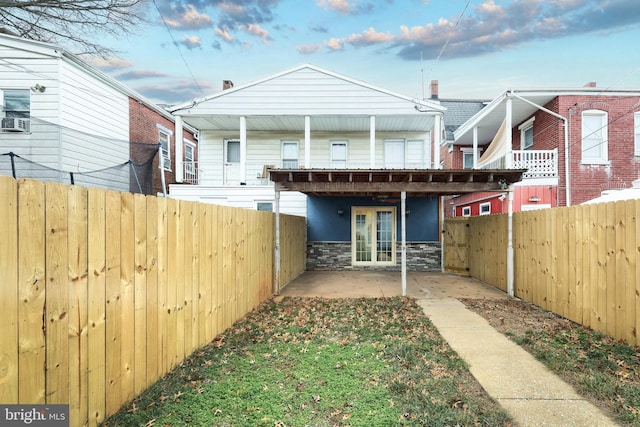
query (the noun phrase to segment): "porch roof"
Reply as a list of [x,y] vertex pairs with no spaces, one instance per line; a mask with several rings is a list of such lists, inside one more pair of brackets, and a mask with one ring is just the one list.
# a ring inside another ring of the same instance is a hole
[[525,170],[499,170],[457,169],[453,170],[437,169],[430,170],[418,169],[269,169],[269,176],[277,191],[296,191],[310,195],[325,196],[349,196],[382,197],[396,195],[404,191],[408,196],[419,197],[452,195],[482,191],[504,191],[508,185],[520,181]]

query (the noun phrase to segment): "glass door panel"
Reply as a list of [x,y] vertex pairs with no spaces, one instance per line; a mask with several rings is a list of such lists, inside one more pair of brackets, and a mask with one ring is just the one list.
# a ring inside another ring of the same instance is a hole
[[370,262],[372,259],[372,227],[371,220],[367,214],[365,213],[360,214],[356,213],[355,223],[356,227],[356,235],[355,260],[358,262]]
[[376,214],[376,221],[377,261],[389,262],[393,260],[392,248],[393,244],[392,212],[388,211],[378,211]]

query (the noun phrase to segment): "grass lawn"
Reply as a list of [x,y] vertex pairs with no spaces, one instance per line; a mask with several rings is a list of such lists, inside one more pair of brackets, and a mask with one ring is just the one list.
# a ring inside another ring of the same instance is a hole
[[279,302],[267,301],[205,348],[198,351],[177,368],[105,422],[105,426],[380,426],[511,426],[510,418],[483,390],[468,371],[464,363],[442,339],[415,300],[407,298],[355,299],[286,298]]

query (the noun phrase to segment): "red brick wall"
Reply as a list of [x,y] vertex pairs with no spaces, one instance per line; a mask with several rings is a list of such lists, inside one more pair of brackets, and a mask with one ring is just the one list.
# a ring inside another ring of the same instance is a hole
[[[146,160],[150,147],[138,143],[155,146],[157,152],[157,145],[159,141],[158,125],[159,125],[173,132],[170,142],[171,148],[171,169],[164,171],[165,176],[166,190],[168,193],[168,185],[176,182],[175,177],[175,123],[161,115],[134,99],[129,98],[130,118],[130,157],[136,164]],[[161,176],[159,172],[159,158],[157,154],[153,163],[153,195],[162,191],[162,183]],[[197,144],[194,134],[184,130],[183,137]],[[197,149],[194,154],[197,156]],[[184,147],[183,149],[183,159],[184,157]]]

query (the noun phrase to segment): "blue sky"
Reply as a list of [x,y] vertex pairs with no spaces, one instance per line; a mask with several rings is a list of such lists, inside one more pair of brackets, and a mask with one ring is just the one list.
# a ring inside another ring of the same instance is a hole
[[579,87],[592,80],[604,89],[640,89],[640,3],[636,0],[305,0],[150,0],[147,6],[147,24],[131,37],[107,43],[119,51],[116,56],[98,64],[101,69],[154,101],[165,103],[179,103],[220,91],[224,80],[232,80],[237,87],[307,62],[408,96],[429,96],[429,81],[439,80],[439,97],[492,99],[508,88],[556,88]]

